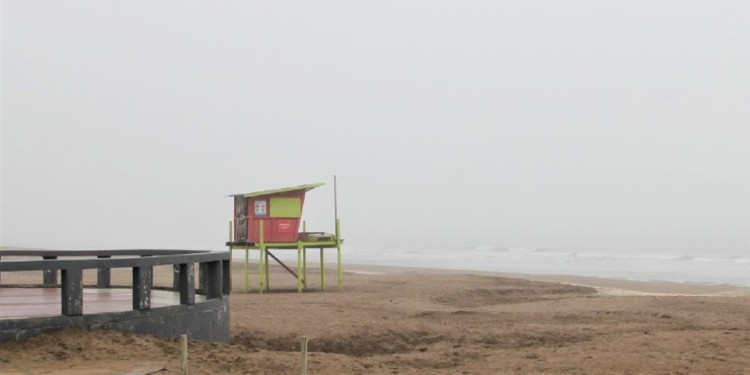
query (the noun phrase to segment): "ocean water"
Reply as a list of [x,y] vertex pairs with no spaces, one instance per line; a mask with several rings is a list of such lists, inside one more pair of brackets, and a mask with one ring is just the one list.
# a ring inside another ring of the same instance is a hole
[[351,246],[344,246],[344,259],[346,263],[376,264],[415,267],[535,274],[552,274],[586,276],[647,281],[666,281],[703,284],[750,286],[750,252],[744,251],[680,251],[675,252],[661,251],[621,251],[589,250],[583,251],[556,249],[512,248],[480,245],[463,248],[457,247],[448,248],[430,247]]

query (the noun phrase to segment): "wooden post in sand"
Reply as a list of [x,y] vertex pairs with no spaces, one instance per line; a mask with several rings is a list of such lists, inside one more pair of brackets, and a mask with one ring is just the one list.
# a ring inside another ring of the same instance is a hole
[[188,375],[188,338],[186,334],[181,334],[180,337],[181,362],[181,366],[180,375]]
[[300,374],[303,375],[308,375],[308,340],[307,336],[301,336],[301,357],[300,364],[301,370]]

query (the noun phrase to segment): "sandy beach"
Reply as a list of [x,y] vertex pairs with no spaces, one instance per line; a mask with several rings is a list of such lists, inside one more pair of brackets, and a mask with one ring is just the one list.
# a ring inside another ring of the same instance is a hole
[[[231,303],[231,345],[190,342],[190,374],[299,374],[299,336],[309,336],[310,374],[746,374],[750,372],[750,290],[745,288],[668,283],[626,281],[583,277],[502,274],[352,265],[346,267],[344,292],[335,291],[335,273],[328,274],[329,288],[325,293],[319,292],[319,275],[311,269],[308,293],[295,293],[296,280],[277,266],[272,269],[272,293],[243,292],[242,264],[235,262]],[[0,344],[0,374],[118,374],[179,373],[179,354],[177,341],[114,331],[63,330],[40,335],[26,341]],[[2,283],[36,281],[38,274],[5,274]],[[155,284],[170,285],[171,269],[156,268]],[[126,284],[128,272],[114,272],[113,278]],[[257,277],[253,272],[250,279],[254,288]]]

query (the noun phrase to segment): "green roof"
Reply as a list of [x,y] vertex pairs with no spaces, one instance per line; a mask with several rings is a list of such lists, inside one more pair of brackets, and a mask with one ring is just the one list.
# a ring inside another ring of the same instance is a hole
[[309,184],[283,188],[252,192],[248,193],[240,194],[234,194],[230,196],[242,196],[247,198],[261,196],[278,194],[302,190],[307,191],[311,190],[320,186],[324,185],[324,183],[319,183]]

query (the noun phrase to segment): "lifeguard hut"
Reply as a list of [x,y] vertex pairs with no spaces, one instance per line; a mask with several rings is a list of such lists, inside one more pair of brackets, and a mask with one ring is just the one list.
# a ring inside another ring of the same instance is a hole
[[[341,253],[340,220],[336,217],[334,234],[319,232],[307,232],[306,223],[301,220],[305,197],[308,191],[323,185],[323,182],[284,188],[231,195],[234,200],[234,219],[230,222],[228,246],[231,254],[236,250],[245,251],[244,268],[244,284],[246,292],[250,290],[249,279],[249,254],[251,250],[259,250],[258,288],[260,292],[269,291],[269,258],[274,260],[296,278],[298,293],[307,287],[307,249],[319,249],[320,259],[320,287],[323,291],[326,286],[325,274],[324,249],[337,248],[337,266],[338,288],[343,289]],[[296,272],[273,254],[270,250],[293,250],[297,249],[297,268]],[[298,230],[302,223],[302,232]]]

